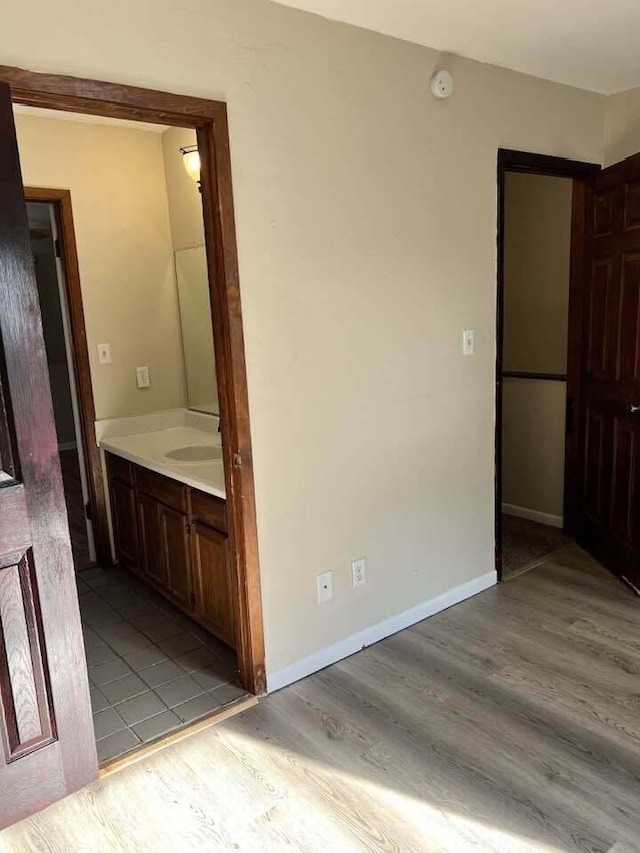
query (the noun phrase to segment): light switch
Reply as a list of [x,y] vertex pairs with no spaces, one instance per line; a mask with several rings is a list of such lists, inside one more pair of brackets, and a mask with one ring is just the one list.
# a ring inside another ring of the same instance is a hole
[[475,350],[475,329],[467,329],[463,331],[463,355],[473,355]]
[[136,368],[137,386],[139,389],[150,388],[150,381],[149,370],[147,366],[141,366]]
[[109,343],[99,343],[97,346],[99,364],[111,364],[112,362],[111,351]]

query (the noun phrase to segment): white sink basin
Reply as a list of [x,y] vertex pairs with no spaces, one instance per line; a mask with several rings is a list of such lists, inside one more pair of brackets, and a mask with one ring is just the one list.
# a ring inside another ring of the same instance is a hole
[[169,451],[164,454],[164,458],[169,461],[187,464],[201,463],[221,459],[222,455],[222,450],[220,446],[214,445],[188,445]]

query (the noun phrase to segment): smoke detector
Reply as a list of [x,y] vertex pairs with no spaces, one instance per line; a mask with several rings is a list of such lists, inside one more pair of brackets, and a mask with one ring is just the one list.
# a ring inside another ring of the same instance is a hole
[[450,73],[445,70],[440,70],[435,72],[431,79],[430,84],[431,90],[434,96],[439,99],[446,99],[452,94],[454,86],[453,79]]

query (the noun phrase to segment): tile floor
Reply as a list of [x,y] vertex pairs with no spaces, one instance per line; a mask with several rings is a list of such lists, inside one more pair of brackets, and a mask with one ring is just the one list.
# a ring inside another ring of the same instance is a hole
[[200,718],[246,695],[245,691],[235,684],[236,664],[234,653],[126,570],[93,568],[79,572],[77,579],[90,684],[95,732],[100,763],[105,763]]

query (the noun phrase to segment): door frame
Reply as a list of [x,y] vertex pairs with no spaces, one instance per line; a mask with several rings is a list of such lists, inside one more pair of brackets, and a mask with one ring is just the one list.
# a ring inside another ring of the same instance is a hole
[[495,429],[495,564],[498,580],[502,580],[502,411],[504,307],[504,221],[505,176],[507,172],[513,172],[573,179],[570,249],[567,370],[566,378],[567,394],[565,443],[564,502],[564,531],[570,534],[574,533],[577,519],[576,512],[580,479],[579,450],[579,423],[583,330],[582,326],[585,265],[586,212],[591,192],[591,177],[601,170],[601,165],[548,155],[499,148],[497,159],[497,293],[496,316]]
[[71,194],[69,190],[24,186],[25,201],[51,204],[54,208],[58,228],[60,257],[64,271],[64,287],[69,315],[72,356],[75,381],[89,497],[89,517],[92,523],[97,560],[100,565],[110,565],[112,560],[107,516],[108,512],[100,451],[96,443],[95,426],[96,419],[83,305],[81,284],[73,218]]
[[0,80],[9,84],[13,102],[30,106],[196,129],[201,161],[201,180],[205,237],[213,320],[217,380],[222,423],[222,443],[227,503],[228,530],[236,608],[237,656],[241,682],[246,689],[258,695],[266,692],[263,629],[252,452],[235,226],[227,110],[224,102],[88,79],[34,72],[8,66],[0,66]]

